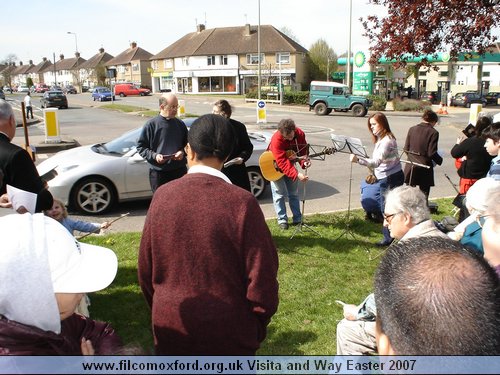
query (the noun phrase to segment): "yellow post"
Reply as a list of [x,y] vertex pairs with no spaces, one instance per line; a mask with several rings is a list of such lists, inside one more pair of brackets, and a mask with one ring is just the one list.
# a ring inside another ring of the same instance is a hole
[[44,119],[45,125],[45,143],[60,143],[61,141],[60,133],[59,129],[58,112],[58,108],[48,108],[43,110]]
[[267,123],[266,104],[264,100],[261,100],[257,101],[257,123]]
[[185,109],[185,100],[179,100],[178,103],[179,107],[178,108],[178,117],[183,118],[184,118],[186,114]]
[[482,110],[482,104],[478,104],[474,103],[475,104],[471,104],[469,118],[469,124],[471,124],[475,126],[480,113]]

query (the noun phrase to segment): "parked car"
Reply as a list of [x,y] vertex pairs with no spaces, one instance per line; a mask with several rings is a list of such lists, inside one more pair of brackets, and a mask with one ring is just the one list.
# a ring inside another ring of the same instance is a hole
[[[46,181],[52,194],[71,208],[89,214],[103,214],[118,202],[150,198],[152,194],[148,176],[149,167],[145,160],[139,155],[136,149],[138,137],[142,131],[141,127],[130,131],[109,142],[80,147],[60,152],[39,164],[37,168],[42,179]],[[259,132],[255,133],[250,132],[249,136],[254,147],[251,158],[246,162],[247,170],[250,179],[253,195],[258,198],[263,194],[268,183],[263,177],[258,163],[260,155],[266,150],[272,134]],[[185,122],[189,127],[195,118],[186,118]]]
[[46,91],[43,95],[40,101],[40,106],[43,108],[53,107],[64,108],[68,109],[68,103],[66,95],[61,91],[57,91],[49,90],[51,91]]
[[500,92],[490,92],[484,96],[487,102],[487,104],[490,104],[495,105],[500,104],[499,99],[500,101]]
[[476,92],[466,92],[464,93],[458,93],[452,98],[451,105],[454,106],[460,106],[468,108],[474,103],[482,104],[483,106],[487,106],[487,102],[485,98],[478,93]]
[[94,101],[103,101],[114,100],[115,98],[110,89],[106,87],[95,87],[92,92],[92,97]]
[[8,93],[12,94],[13,93],[13,89],[9,86],[5,85],[3,88],[4,93]]
[[5,95],[2,89],[0,89],[0,99],[6,100],[5,99]]
[[114,86],[114,94],[123,97],[131,95],[137,95],[144,96],[149,95],[151,94],[151,90],[144,88],[140,88],[135,85],[131,83],[119,83]]
[[45,93],[45,92],[50,90],[49,86],[45,84],[41,83],[42,84],[37,84],[35,87],[35,92],[38,93]]
[[370,100],[363,96],[359,96],[351,95],[348,86],[346,85],[335,82],[317,81],[312,81],[310,85],[309,103],[309,110],[314,110],[315,114],[320,116],[329,114],[333,111],[340,112],[352,111],[353,116],[360,117],[364,117],[368,111],[368,108],[373,104]]
[[434,104],[438,102],[437,92],[435,91],[425,91],[421,94],[420,99],[420,100],[427,101],[432,104]]
[[26,85],[19,85],[17,88],[17,92],[23,92],[27,93],[31,91],[30,90],[28,86]]
[[68,85],[64,88],[63,92],[67,94],[77,94],[77,89],[72,85]]

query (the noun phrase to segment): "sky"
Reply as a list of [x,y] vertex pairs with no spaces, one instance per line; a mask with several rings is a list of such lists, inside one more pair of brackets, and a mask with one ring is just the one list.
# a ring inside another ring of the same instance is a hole
[[[206,24],[207,29],[219,27],[242,26],[247,23],[257,26],[259,19],[259,0],[73,0],[69,1],[55,0],[8,0],[2,2],[2,32],[0,44],[0,62],[12,53],[25,64],[31,59],[37,65],[45,56],[51,61],[54,53],[57,61],[61,53],[67,58],[73,57],[77,46],[82,58],[88,59],[95,55],[101,47],[114,56],[126,50],[133,41],[150,53],[156,54],[188,33],[196,31],[196,24]],[[337,54],[346,53],[348,46],[349,12],[349,0],[260,0],[260,25],[272,25],[278,29],[285,27],[290,30],[297,42],[307,49],[320,38],[324,39]],[[369,5],[367,0],[352,0],[352,50],[367,49],[368,40],[362,36],[364,30],[358,18],[373,14],[385,14],[385,7]]]

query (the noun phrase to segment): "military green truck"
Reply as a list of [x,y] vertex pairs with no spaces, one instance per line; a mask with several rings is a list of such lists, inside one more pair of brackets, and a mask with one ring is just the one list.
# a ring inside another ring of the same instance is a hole
[[367,113],[369,108],[373,103],[365,97],[351,95],[348,86],[346,85],[335,82],[317,81],[312,81],[310,85],[309,102],[309,110],[314,110],[315,114],[320,116],[329,114],[333,111],[338,112],[343,112],[352,111],[353,116],[360,117],[364,117]]

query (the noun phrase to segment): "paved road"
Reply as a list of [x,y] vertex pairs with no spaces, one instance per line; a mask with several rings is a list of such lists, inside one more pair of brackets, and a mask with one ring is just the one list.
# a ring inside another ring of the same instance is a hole
[[[366,147],[366,151],[370,155],[373,149],[367,128],[367,118],[355,118],[348,114],[333,114],[329,116],[318,117],[303,107],[268,105],[268,125],[256,125],[256,111],[254,103],[245,103],[243,99],[229,99],[235,107],[233,117],[247,124],[249,130],[256,130],[273,132],[278,121],[285,117],[292,117],[301,128],[306,132],[308,141],[318,150],[332,146],[331,134],[341,134],[360,138]],[[355,164],[352,169],[352,179],[350,179],[351,166],[347,154],[338,153],[327,157],[323,161],[317,160],[309,170],[310,180],[307,184],[307,192],[305,208],[306,215],[321,212],[328,212],[346,209],[350,197],[351,207],[355,208],[360,207],[359,182],[367,175],[367,170]],[[109,140],[128,130],[142,125],[146,120],[139,116],[112,112],[98,108],[102,103],[92,102],[89,93],[69,96],[70,109],[60,111],[61,134],[67,139],[77,139],[80,144],[90,144]],[[445,176],[446,173],[453,181],[458,182],[454,165],[449,152],[468,120],[468,110],[453,108],[448,116],[442,116],[438,129],[440,133],[440,147],[445,153],[444,165],[435,169],[436,186],[431,189],[431,198],[455,195],[455,191]],[[104,221],[129,211],[130,216],[114,223],[109,231],[141,231],[149,202],[123,203],[108,215],[95,218],[86,217],[87,220]],[[391,127],[402,148],[408,127],[418,123],[420,115],[416,113],[403,113],[387,112]],[[197,96],[193,97],[181,96],[186,102],[186,112],[197,114],[209,113],[214,99],[210,97]],[[126,97],[116,103],[138,105],[153,109],[157,108],[158,96],[149,97]],[[269,188],[260,201],[265,216],[269,218],[275,217]],[[35,125],[30,127],[30,141],[33,145],[44,141],[43,127]],[[14,141],[19,144],[25,143],[20,130]],[[485,109],[497,113],[500,107]],[[35,115],[41,115],[41,111],[35,110]],[[9,99],[22,99],[12,95]],[[37,105],[37,98],[32,101]],[[351,188],[351,197],[348,193]]]

